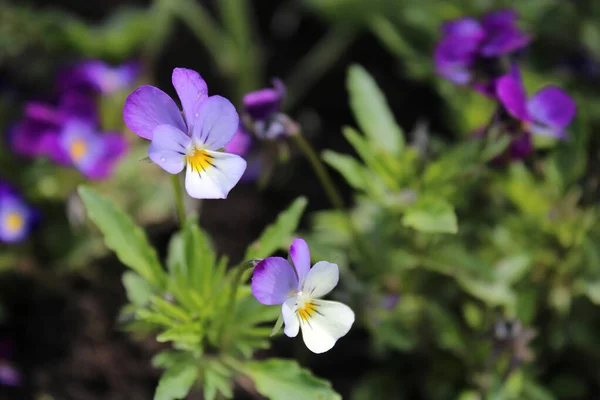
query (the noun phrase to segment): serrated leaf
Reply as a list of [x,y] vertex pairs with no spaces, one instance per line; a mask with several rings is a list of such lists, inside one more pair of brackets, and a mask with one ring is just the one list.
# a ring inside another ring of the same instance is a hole
[[151,303],[154,309],[159,312],[174,319],[178,320],[182,322],[189,322],[191,319],[191,317],[186,310],[161,298],[162,297],[154,296],[151,299]]
[[341,400],[341,396],[333,390],[330,383],[316,377],[309,371],[300,367],[295,360],[273,359],[262,361],[252,361],[237,365],[236,366],[242,373],[250,377],[254,382],[258,391],[264,396],[272,400]]
[[157,389],[155,393],[154,400],[180,400],[185,398],[188,394],[198,377],[199,370],[194,364],[188,363],[183,364],[178,364],[171,367],[161,376]]
[[140,307],[146,305],[147,303],[154,293],[153,287],[143,278],[134,272],[128,271],[123,274],[122,281],[126,290],[127,296],[130,302]]
[[132,219],[109,200],[104,198],[91,188],[80,186],[77,190],[86,208],[89,217],[103,233],[106,246],[114,251],[121,262],[135,271],[158,288],[164,288],[166,277],[154,249],[149,243],[144,231],[134,223]]
[[405,213],[402,219],[404,225],[426,233],[456,233],[458,230],[457,218],[452,205],[441,199],[426,198],[420,199],[413,205],[406,209]]
[[200,322],[190,323],[191,324],[180,325],[169,329],[158,335],[156,338],[157,341],[162,343],[171,341],[174,342],[181,342],[189,344],[199,344],[202,339],[202,332]]
[[360,128],[374,145],[380,150],[396,155],[400,154],[405,146],[403,132],[396,122],[385,98],[375,81],[364,68],[358,65],[354,65],[349,68],[347,83],[347,87],[349,92],[350,104],[354,115]]
[[266,228],[257,240],[251,244],[247,250],[244,260],[261,259],[268,257],[276,251],[287,244],[288,238],[297,228],[303,212],[307,205],[307,201],[305,197],[299,197],[285,210],[281,212],[274,223]]

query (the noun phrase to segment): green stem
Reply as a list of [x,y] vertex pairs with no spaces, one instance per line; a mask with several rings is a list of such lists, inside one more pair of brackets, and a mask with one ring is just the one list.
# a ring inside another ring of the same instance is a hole
[[290,108],[303,97],[307,92],[335,63],[339,61],[340,57],[353,42],[357,32],[355,28],[339,24],[332,27],[328,33],[315,45],[308,52],[296,65],[295,69],[293,70],[285,81],[288,88],[285,102],[286,107]]
[[[238,265],[239,266],[234,267],[232,284],[231,289],[223,318],[224,318],[219,335],[222,350],[228,346],[228,337],[226,333],[232,322],[235,310],[235,306],[238,290],[243,282],[244,273],[254,268],[254,264],[252,260]],[[249,263],[253,263],[250,267],[246,267]]]
[[335,208],[340,209],[344,209],[344,203],[340,194],[325,167],[313,148],[300,132],[298,132],[292,135],[298,146],[310,163],[313,169],[325,191],[330,201]]
[[175,197],[175,201],[176,209],[180,225],[183,226],[186,221],[186,215],[184,202],[183,193],[178,174],[172,174],[171,177],[171,181]]

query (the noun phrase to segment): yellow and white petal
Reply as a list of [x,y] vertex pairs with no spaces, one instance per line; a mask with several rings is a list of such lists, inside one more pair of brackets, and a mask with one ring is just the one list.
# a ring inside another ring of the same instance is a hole
[[355,314],[350,308],[344,304],[334,301],[314,300],[308,304],[313,305],[310,311],[304,314],[309,316],[305,318],[299,313],[303,339],[309,350],[318,354],[323,353],[331,349],[339,339],[348,333],[355,319]]
[[246,168],[246,161],[242,158],[236,155],[208,150],[197,150],[194,154],[187,156],[187,166],[185,184],[186,190],[191,197],[202,199],[222,199],[226,198],[229,192],[238,182],[242,176]]
[[339,270],[338,265],[324,261],[322,261],[315,264],[310,270],[306,276],[302,290],[306,295],[312,298],[318,298],[325,295],[335,288],[339,280]]
[[299,317],[296,313],[296,298],[288,298],[282,305],[282,313],[285,325],[284,329],[284,333],[289,337],[296,337],[299,331],[300,325]]

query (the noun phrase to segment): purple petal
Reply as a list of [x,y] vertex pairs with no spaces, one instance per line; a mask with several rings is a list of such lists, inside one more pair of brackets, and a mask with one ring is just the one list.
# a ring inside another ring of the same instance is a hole
[[151,145],[148,150],[149,158],[166,171],[172,174],[177,174],[181,172],[185,166],[186,154],[191,144],[191,138],[179,130],[169,125],[159,125],[155,130]]
[[572,98],[563,90],[555,86],[548,86],[538,91],[529,101],[527,105],[528,110],[534,120],[543,124],[557,129],[562,131],[567,126],[571,123],[576,113],[576,105]]
[[498,98],[509,114],[518,119],[524,121],[530,121],[530,117],[527,108],[527,99],[524,86],[521,81],[510,75],[506,75],[498,79],[496,87],[496,91]]
[[303,284],[304,280],[310,269],[311,265],[311,260],[310,251],[307,243],[302,239],[298,238],[293,241],[290,247],[289,252],[291,258],[298,275],[299,285],[300,286]]
[[0,242],[11,243],[16,243],[25,239],[29,233],[33,222],[34,214],[28,205],[17,195],[13,193],[5,193],[0,198]]
[[298,280],[292,266],[284,259],[280,257],[269,257],[260,262],[254,269],[251,286],[253,294],[260,303],[267,305],[272,305],[281,304],[298,288]]
[[467,40],[482,40],[485,35],[485,32],[480,23],[476,19],[468,17],[463,17],[465,18],[460,18],[447,22],[442,25],[442,31],[444,35],[449,36],[459,36]]
[[244,157],[250,149],[252,145],[252,138],[244,129],[240,124],[239,128],[232,139],[225,147],[226,152]]
[[42,137],[40,143],[40,147],[44,149],[44,155],[54,162],[60,165],[65,166],[69,166],[73,165],[71,158],[68,152],[64,150],[60,131],[47,131]]
[[83,174],[88,175],[94,169],[105,153],[105,145],[101,137],[95,128],[95,126],[84,120],[73,119],[68,121],[63,128],[60,139],[63,151],[70,156],[71,161]]
[[154,129],[159,125],[168,124],[182,131],[187,132],[186,126],[180,112],[175,103],[168,95],[156,87],[146,85],[138,88],[127,97],[123,112],[123,116],[126,126],[139,136],[143,138],[151,140]]
[[98,157],[97,161],[89,166],[89,168],[84,172],[87,177],[93,180],[100,180],[108,178],[112,175],[118,162],[128,151],[128,145],[126,139],[120,133],[106,133],[99,136],[103,142],[102,147],[104,151],[101,157]]
[[130,62],[114,67],[100,60],[89,60],[80,63],[64,71],[59,77],[59,85],[63,90],[82,89],[88,88],[106,94],[110,94],[127,88],[132,85],[140,74],[140,64],[136,62]]
[[436,70],[439,75],[457,84],[467,84],[472,78],[472,67],[476,57],[477,43],[462,40],[460,37],[454,36],[442,40],[437,46],[434,55]]
[[515,10],[502,10],[487,14],[482,20],[482,26],[486,33],[486,38],[480,50],[482,55],[488,57],[495,57],[505,55],[527,46],[531,40],[531,36],[520,31],[516,24],[517,15]]
[[510,27],[514,26],[516,21],[518,17],[517,13],[511,9],[507,9],[503,10],[500,10],[488,13],[483,17],[481,21],[482,25],[485,29],[494,29]]
[[239,116],[233,104],[228,100],[220,96],[211,96],[201,104],[196,113],[196,117],[193,124],[193,131],[192,135],[194,139],[202,143],[208,150],[216,150],[225,146],[230,142],[238,130],[239,124]]
[[208,90],[206,82],[203,79],[197,72],[189,69],[181,68],[174,68],[172,75],[172,83],[175,88],[180,99],[186,120],[189,126],[190,122],[194,120],[194,115],[200,104],[208,98]]
[[520,160],[526,158],[533,153],[533,145],[531,135],[527,134],[523,134],[523,135],[512,140],[510,144],[508,149],[509,155],[512,160]]
[[243,98],[244,109],[254,121],[259,120],[264,120],[270,115],[279,111],[285,94],[285,86],[279,79],[275,79],[273,88],[267,88],[259,90],[246,94]]

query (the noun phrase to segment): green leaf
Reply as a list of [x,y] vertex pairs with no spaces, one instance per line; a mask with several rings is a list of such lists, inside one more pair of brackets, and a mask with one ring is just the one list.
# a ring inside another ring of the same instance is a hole
[[303,212],[307,205],[307,201],[305,197],[299,197],[284,211],[280,213],[275,222],[264,230],[258,239],[248,247],[244,260],[261,259],[268,257],[276,251],[287,244],[290,235],[296,230]]
[[186,270],[184,274],[190,281],[191,286],[197,290],[204,296],[209,296],[211,292],[219,282],[214,282],[214,275],[216,260],[217,258],[209,239],[208,235],[199,227],[195,221],[191,221],[186,224],[183,233],[183,244]]
[[426,198],[418,200],[415,204],[407,208],[402,220],[404,225],[426,233],[457,233],[458,229],[457,220],[453,206],[442,199]]
[[199,372],[197,367],[191,363],[185,363],[183,364],[178,364],[171,367],[164,373],[160,379],[157,389],[155,393],[154,400],[178,400],[183,399],[187,396],[198,376]]
[[354,158],[348,155],[337,153],[333,151],[326,150],[322,153],[322,157],[325,162],[338,171],[353,188],[359,190],[364,191],[367,185],[367,181],[370,179],[368,170]]
[[167,330],[157,336],[156,340],[159,342],[166,342],[170,341],[175,342],[181,342],[196,345],[200,343],[202,339],[202,335],[201,324],[197,322],[181,325]]
[[128,271],[123,274],[122,281],[126,290],[127,296],[130,302],[137,306],[142,306],[146,305],[154,293],[153,287],[143,278],[137,274],[131,271]]
[[330,383],[326,381],[315,377],[307,370],[300,367],[296,361],[280,359],[271,359],[263,361],[252,361],[242,364],[236,365],[241,372],[248,376],[255,382],[257,390],[264,396],[272,400],[341,400],[341,396],[333,390]]
[[495,270],[496,278],[500,281],[512,284],[518,282],[529,270],[532,260],[530,256],[526,254],[517,254],[504,258],[496,265]]
[[104,198],[91,188],[80,186],[78,191],[87,210],[88,216],[97,226],[103,234],[107,247],[114,251],[121,262],[131,268],[148,281],[158,288],[164,288],[166,276],[157,257],[155,250],[151,247],[143,230],[135,224],[133,220],[108,199]]
[[283,325],[283,314],[280,314],[270,334],[271,338],[272,337],[279,333]]
[[347,82],[347,86],[349,93],[351,108],[360,128],[374,145],[379,149],[392,154],[397,155],[401,153],[404,147],[404,138],[402,129],[398,126],[396,122],[385,98],[374,80],[362,66],[354,65],[349,68]]

